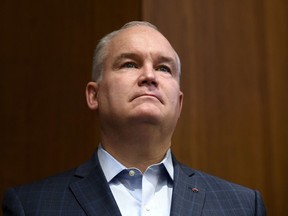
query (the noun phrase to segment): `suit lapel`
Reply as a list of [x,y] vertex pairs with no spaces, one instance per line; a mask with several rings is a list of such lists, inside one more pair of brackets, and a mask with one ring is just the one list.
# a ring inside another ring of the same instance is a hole
[[191,215],[196,216],[200,216],[203,208],[205,196],[205,186],[198,178],[194,176],[195,174],[192,170],[180,164],[174,159],[174,183],[171,208],[170,216],[186,216]]
[[[96,215],[107,216],[122,216],[116,202],[110,189],[102,170],[96,153],[91,160],[77,169],[75,175],[77,179],[76,181],[70,184],[70,188],[80,205],[88,216]],[[205,196],[205,184],[197,178],[192,170],[179,163],[173,158],[174,168],[174,183],[170,216],[186,216],[191,215],[196,216],[200,216],[203,208]]]
[[116,216],[122,216],[111,191],[99,163],[97,153],[94,156],[94,158],[84,165],[79,167],[74,175],[81,180],[73,182],[70,186],[70,188],[78,201],[81,207],[83,208],[87,215]]

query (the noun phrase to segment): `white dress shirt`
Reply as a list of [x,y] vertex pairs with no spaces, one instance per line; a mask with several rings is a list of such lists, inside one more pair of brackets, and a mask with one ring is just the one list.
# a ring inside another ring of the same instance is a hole
[[123,216],[166,216],[170,215],[173,186],[174,170],[172,161],[171,150],[169,149],[164,159],[160,163],[149,166],[143,175],[139,169],[131,167],[132,168],[127,168],[120,163],[99,145],[98,152],[97,151],[100,164],[120,211]]

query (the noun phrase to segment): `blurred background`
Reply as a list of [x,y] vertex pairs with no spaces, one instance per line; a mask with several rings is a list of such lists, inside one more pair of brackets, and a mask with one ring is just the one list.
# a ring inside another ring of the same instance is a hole
[[84,91],[87,83],[90,79],[93,50],[100,38],[111,31],[119,28],[126,22],[133,20],[147,20],[158,26],[160,30],[170,41],[182,59],[182,70],[181,87],[184,94],[184,103],[183,112],[173,138],[173,151],[178,159],[192,167],[220,177],[258,190],[262,193],[269,215],[287,215],[288,173],[288,95],[288,1],[284,0],[216,0],[135,0],[109,1],[86,0],[12,1],[2,0],[0,10],[1,41],[0,64],[1,77],[0,82],[0,201],[6,188],[40,179],[74,167],[90,158],[99,141],[99,135],[97,118],[86,106]]

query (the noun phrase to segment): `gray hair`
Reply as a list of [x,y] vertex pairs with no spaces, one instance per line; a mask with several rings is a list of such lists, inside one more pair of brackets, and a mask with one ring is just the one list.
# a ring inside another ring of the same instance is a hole
[[[131,27],[138,26],[146,26],[154,29],[160,33],[161,33],[156,26],[148,22],[144,21],[131,21],[122,26],[119,30],[114,31],[108,34],[101,39],[100,40],[95,49],[93,59],[92,76],[92,80],[98,82],[101,80],[102,76],[103,69],[103,65],[105,58],[107,54],[107,49],[106,49],[108,45],[115,36],[123,30]],[[178,55],[175,50],[177,64],[178,68],[179,79],[180,81],[181,70],[181,66],[180,59]]]

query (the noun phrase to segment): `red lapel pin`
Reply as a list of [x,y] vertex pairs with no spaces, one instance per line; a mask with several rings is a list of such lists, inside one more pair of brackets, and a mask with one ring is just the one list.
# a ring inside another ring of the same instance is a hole
[[199,189],[195,187],[191,189],[193,191],[191,192],[198,193],[199,191]]

